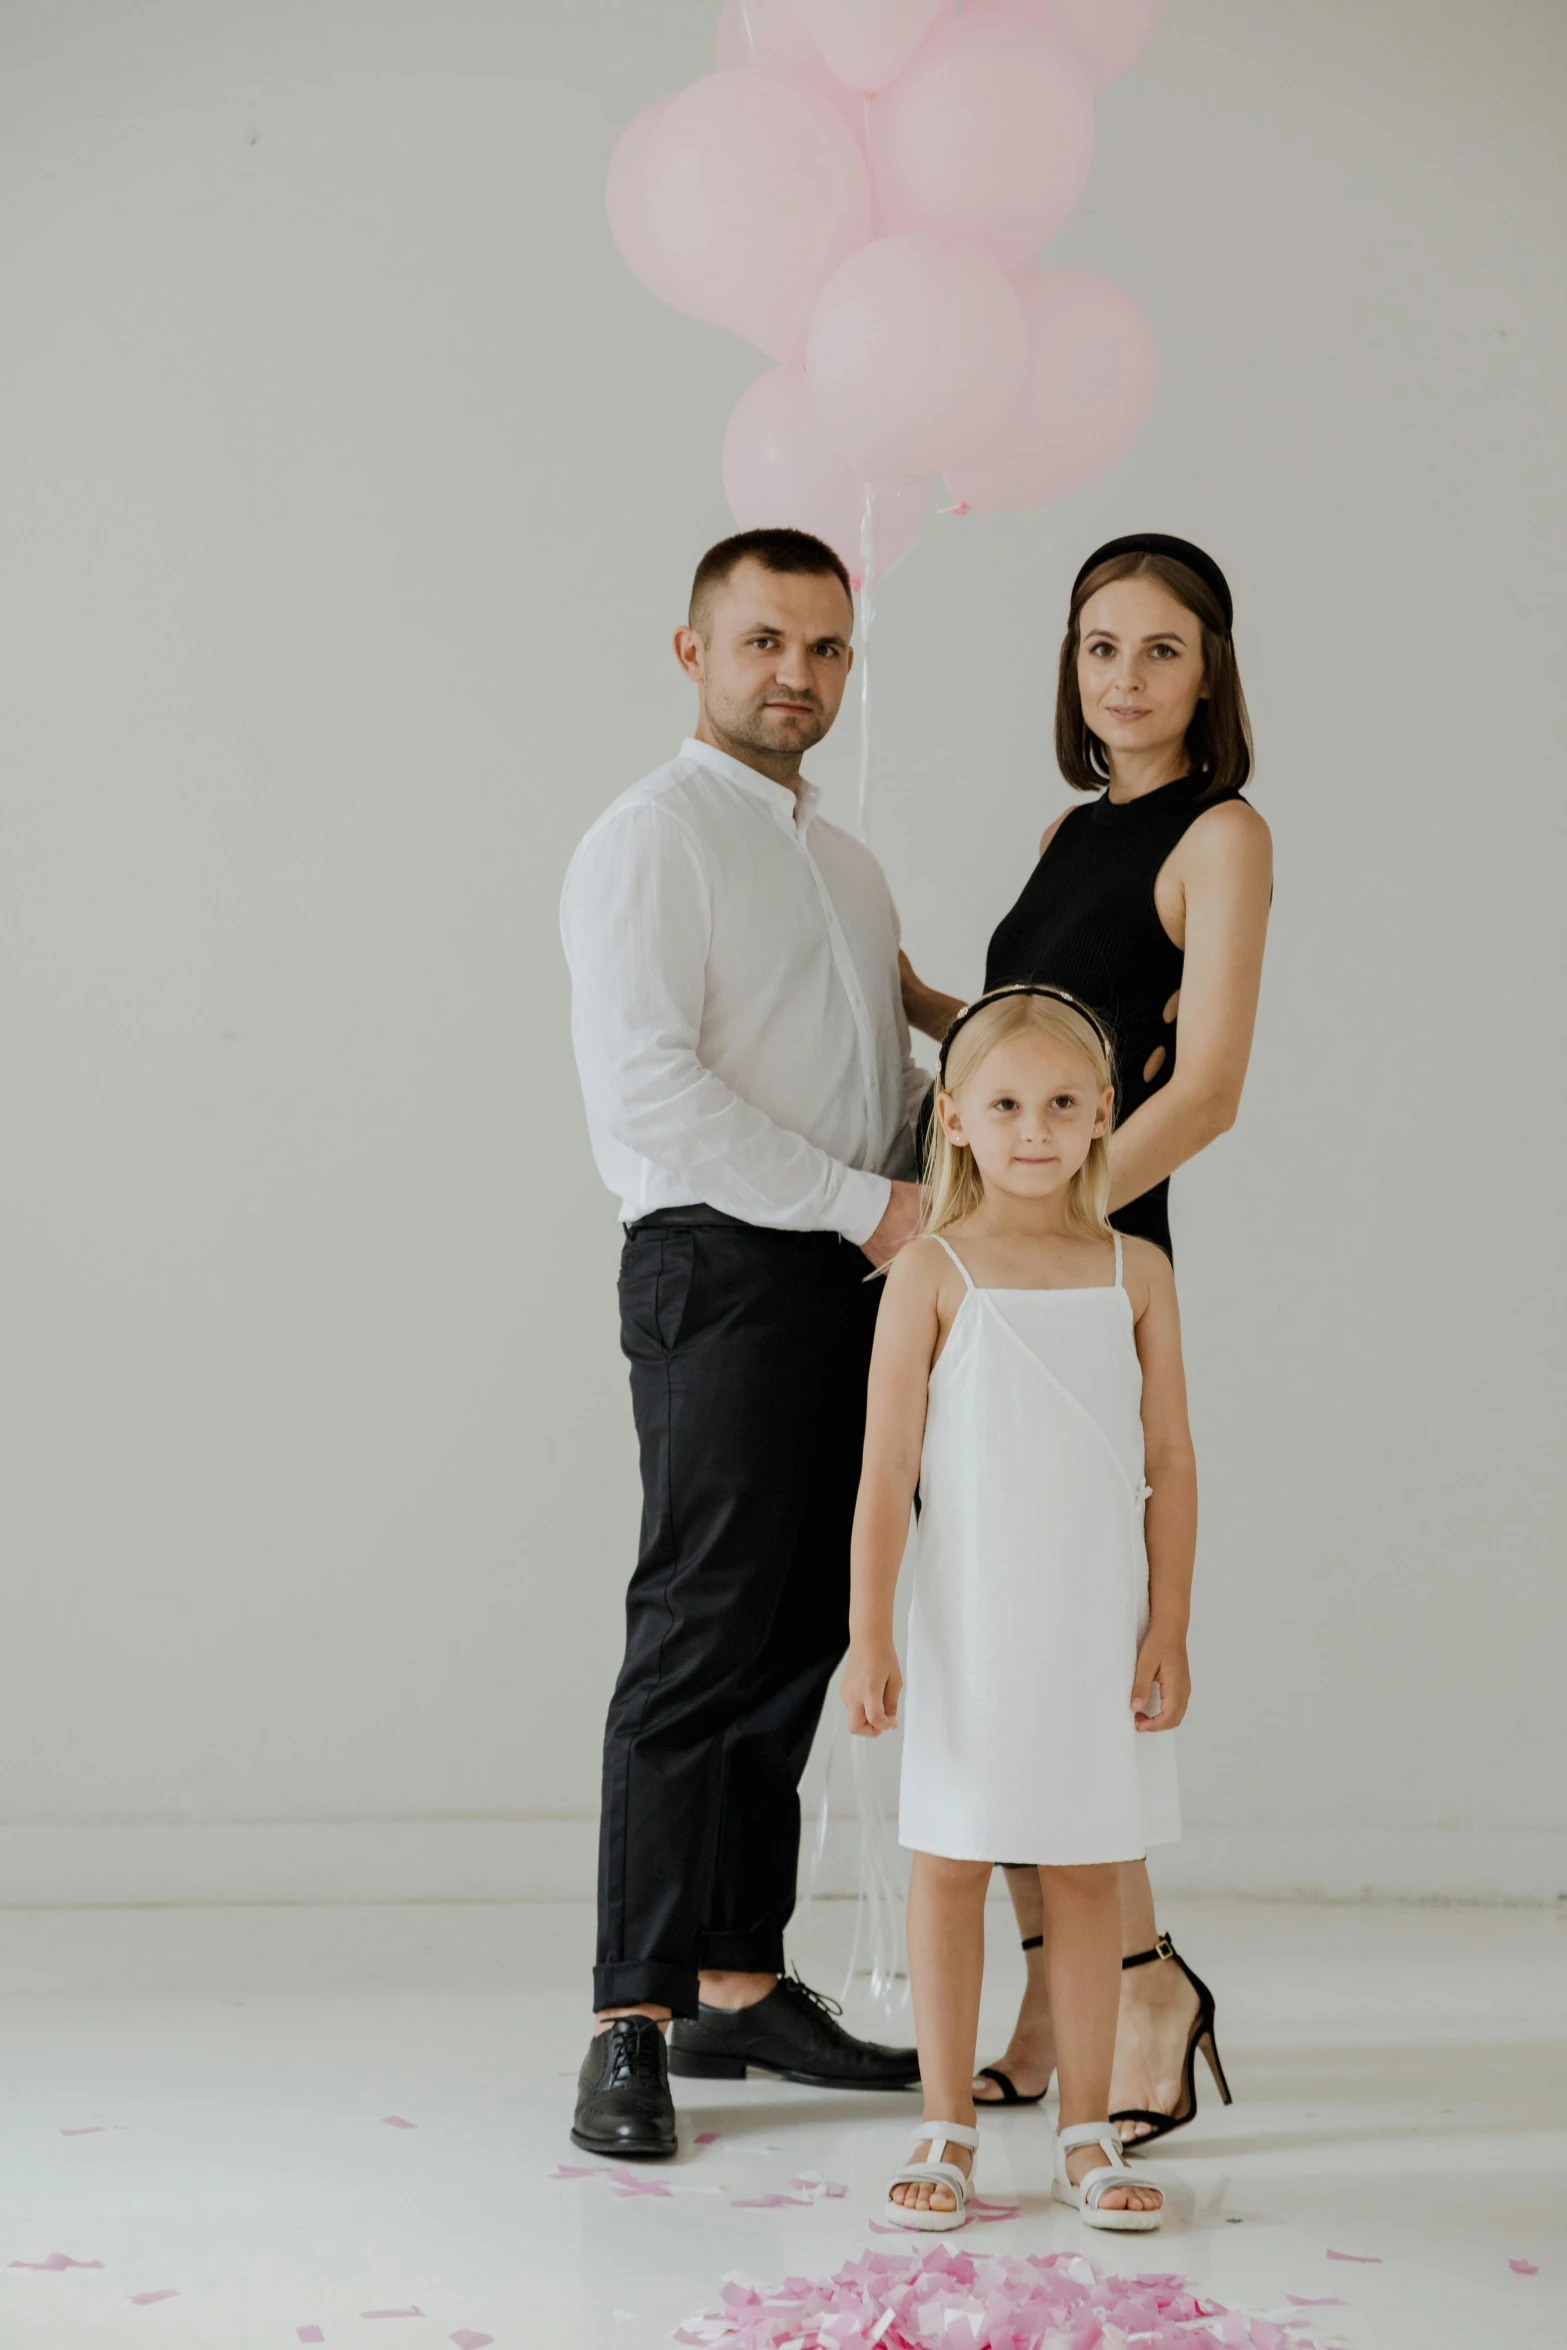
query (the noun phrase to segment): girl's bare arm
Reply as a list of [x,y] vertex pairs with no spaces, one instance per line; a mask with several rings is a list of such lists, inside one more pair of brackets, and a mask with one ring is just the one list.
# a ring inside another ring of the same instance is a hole
[[[1188,1417],[1177,1298],[1172,1268],[1161,1250],[1146,1241],[1127,1241],[1128,1275],[1147,1298],[1136,1322],[1136,1341],[1143,1374],[1143,1418],[1146,1480],[1151,1489],[1144,1516],[1149,1565],[1150,1621],[1137,1662],[1132,1699],[1137,1729],[1151,1731],[1175,1728],[1186,1711],[1190,1692],[1187,1640],[1197,1528],[1197,1475]],[[1150,1718],[1145,1711],[1154,1681],[1160,1686],[1161,1710]]]
[[893,1643],[893,1604],[920,1467],[929,1375],[939,1336],[938,1300],[944,1256],[933,1241],[915,1241],[892,1262],[879,1312],[869,1380],[865,1447],[851,1546],[850,1646],[839,1684],[853,1734],[875,1736],[896,1725],[901,1679]]

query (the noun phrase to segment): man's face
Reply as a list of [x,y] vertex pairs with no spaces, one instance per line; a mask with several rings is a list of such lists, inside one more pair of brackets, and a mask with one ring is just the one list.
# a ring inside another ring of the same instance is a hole
[[675,644],[684,669],[699,684],[703,720],[720,746],[761,757],[787,771],[828,732],[838,712],[852,663],[853,606],[835,574],[775,573],[748,557],[714,590],[697,627],[677,631]]

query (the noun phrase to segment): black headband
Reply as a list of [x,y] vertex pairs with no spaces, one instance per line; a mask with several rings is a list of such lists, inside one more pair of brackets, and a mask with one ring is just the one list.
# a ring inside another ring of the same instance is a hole
[[1104,1021],[1087,1006],[1066,990],[1044,983],[1027,982],[1008,984],[986,992],[963,1008],[948,1027],[939,1046],[937,1080],[939,1087],[945,1088],[947,1059],[952,1042],[962,1028],[975,1014],[992,1004],[1016,996],[1034,996],[1058,1001],[1079,1015],[1093,1030],[1104,1047],[1113,1072],[1115,1059],[1114,1041]]
[[1106,543],[1095,551],[1081,567],[1073,584],[1074,600],[1086,577],[1102,564],[1120,555],[1144,553],[1159,555],[1180,563],[1193,572],[1211,589],[1222,611],[1226,630],[1233,629],[1233,600],[1228,583],[1218,564],[1199,547],[1181,538],[1158,533],[1131,534]]

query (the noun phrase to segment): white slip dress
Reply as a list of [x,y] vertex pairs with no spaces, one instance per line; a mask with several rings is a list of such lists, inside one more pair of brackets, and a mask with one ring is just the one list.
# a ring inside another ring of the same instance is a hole
[[1113,1285],[1083,1289],[983,1289],[973,1282],[955,1249],[942,1241],[963,1275],[967,1291],[930,1378],[904,1695],[899,1840],[903,1846],[950,1858],[1071,1865],[1127,1860],[1180,1835],[1174,1733],[1136,1732],[1130,1701],[1136,1657],[1149,1618],[1141,1372],[1117,1234]]

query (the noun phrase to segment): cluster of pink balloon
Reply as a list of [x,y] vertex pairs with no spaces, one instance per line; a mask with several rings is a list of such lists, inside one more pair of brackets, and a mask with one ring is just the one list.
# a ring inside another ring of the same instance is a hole
[[1159,21],[1165,0],[965,0],[960,15],[953,0],[723,0],[716,73],[646,109],[627,129],[610,162],[606,202],[623,258],[651,291],[685,313],[736,331],[779,363],[741,396],[725,435],[722,478],[739,526],[790,523],[828,539],[858,576],[867,484],[874,488],[875,568],[884,573],[913,547],[923,525],[931,475],[943,475],[959,510],[1003,510],[1061,496],[1104,470],[1130,443],[1151,410],[1156,369],[1152,330],[1130,296],[1097,275],[1036,269],[1034,255],[1076,204],[1093,159],[1095,92],[1133,61]]

